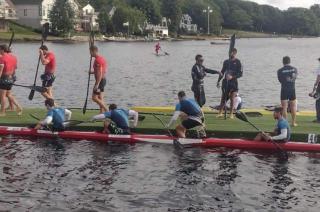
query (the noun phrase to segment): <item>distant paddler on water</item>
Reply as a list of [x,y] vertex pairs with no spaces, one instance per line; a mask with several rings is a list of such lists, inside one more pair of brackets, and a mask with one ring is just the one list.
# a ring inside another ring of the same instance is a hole
[[98,104],[100,109],[100,113],[106,112],[107,108],[104,102],[104,89],[106,85],[106,76],[108,65],[107,67],[107,62],[104,57],[99,54],[98,53],[98,47],[93,45],[90,47],[90,51],[91,57],[95,58],[93,65],[93,70],[90,70],[90,74],[94,74],[95,78],[95,83],[93,89],[92,96],[92,100]]
[[168,129],[175,122],[176,122],[179,117],[182,119],[182,122],[175,128],[177,136],[181,138],[185,138],[186,136],[186,130],[191,129],[196,127],[200,127],[199,133],[199,137],[206,137],[206,135],[204,125],[204,115],[200,107],[195,100],[187,98],[185,92],[181,90],[178,94],[179,103],[177,105],[176,103],[175,111],[171,119],[167,125],[166,126]]
[[133,118],[133,122],[132,127],[136,127],[138,123],[138,119],[139,113],[133,110],[118,109],[116,104],[110,104],[109,107],[109,111],[92,117],[91,121],[103,120],[107,119],[104,123],[104,128],[103,133],[114,134],[130,134],[130,126],[129,119]]
[[45,107],[46,107],[48,111],[46,116],[43,120],[38,122],[38,123],[35,127],[35,129],[45,129],[51,126],[53,131],[64,131],[67,126],[68,122],[71,118],[72,113],[70,110],[58,107],[55,106],[55,103],[53,99],[46,99],[45,102]]
[[155,44],[155,49],[156,55],[159,55],[159,52],[161,48],[160,43],[161,42],[157,42],[156,46]]
[[195,58],[196,62],[191,71],[191,74],[193,82],[192,85],[191,90],[193,91],[194,95],[194,97],[200,107],[202,107],[206,102],[205,92],[204,87],[204,77],[205,77],[207,73],[213,74],[217,74],[221,75],[222,74],[218,71],[205,68],[205,66],[203,66],[203,63],[204,59],[202,55],[198,54]]

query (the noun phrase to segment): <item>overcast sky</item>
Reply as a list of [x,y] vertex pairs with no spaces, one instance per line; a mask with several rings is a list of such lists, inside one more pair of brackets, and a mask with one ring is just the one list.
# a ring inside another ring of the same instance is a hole
[[259,4],[266,4],[271,5],[275,7],[277,7],[283,10],[284,10],[290,7],[302,7],[309,8],[311,5],[316,4],[320,4],[320,0],[248,0],[255,2]]

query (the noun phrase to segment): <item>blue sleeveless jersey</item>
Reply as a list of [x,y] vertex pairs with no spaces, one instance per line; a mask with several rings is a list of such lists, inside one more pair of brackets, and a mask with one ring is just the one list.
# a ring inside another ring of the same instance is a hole
[[279,136],[281,134],[281,130],[283,129],[287,129],[287,133],[288,131],[286,141],[289,141],[291,136],[291,133],[289,124],[287,120],[283,118],[281,119],[279,119],[276,126],[277,132]]
[[53,120],[52,119],[53,127],[54,128],[59,129],[63,129],[64,127],[63,122],[64,124],[65,118],[65,110],[62,108],[55,108],[50,110],[49,110],[47,114],[47,116],[51,116]]
[[129,127],[129,118],[128,120],[129,112],[127,110],[121,109],[114,109],[116,110],[109,111],[104,113],[104,114],[106,118],[110,118],[117,126],[118,127],[122,129],[128,129]]
[[183,99],[177,104],[175,109],[176,111],[180,111],[185,113],[189,116],[202,117],[202,114],[201,109],[197,102],[195,100],[191,99]]

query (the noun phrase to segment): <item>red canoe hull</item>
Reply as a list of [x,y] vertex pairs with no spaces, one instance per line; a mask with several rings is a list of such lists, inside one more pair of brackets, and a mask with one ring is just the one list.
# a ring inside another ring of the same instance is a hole
[[[133,143],[144,142],[153,143],[172,144],[174,138],[164,135],[148,135],[142,134],[120,135],[102,134],[104,133],[94,132],[68,131],[51,133],[51,131],[39,130],[32,129],[24,127],[12,127],[0,126],[0,135],[30,136],[36,137],[49,138],[57,138],[79,140],[85,140],[100,141],[105,142],[112,141],[122,143]],[[273,143],[267,142],[260,142],[248,140],[241,139],[215,138],[208,138],[204,139],[179,139],[179,143],[186,145],[206,147],[221,147],[241,149],[260,150],[277,150],[277,147]],[[288,142],[283,144],[279,144],[283,149],[287,151],[304,152],[320,152],[320,144],[316,144],[299,142]]]

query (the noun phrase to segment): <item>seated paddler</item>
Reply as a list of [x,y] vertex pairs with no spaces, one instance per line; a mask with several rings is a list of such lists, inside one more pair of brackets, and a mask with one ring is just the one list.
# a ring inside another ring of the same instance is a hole
[[38,122],[38,123],[35,127],[35,129],[50,129],[53,131],[61,131],[65,130],[66,127],[68,127],[68,122],[71,118],[72,113],[70,110],[59,107],[56,107],[55,104],[54,100],[49,98],[45,100],[45,108],[46,106],[48,112],[47,113],[46,117],[42,120]]
[[178,94],[179,103],[177,105],[176,103],[175,111],[171,119],[167,125],[166,127],[168,128],[175,122],[176,122],[179,117],[181,118],[182,122],[175,128],[177,136],[181,138],[185,138],[186,136],[186,131],[193,128],[197,127],[201,130],[197,130],[199,134],[197,136],[202,138],[207,136],[206,135],[204,127],[204,115],[199,105],[194,99],[188,98],[187,99],[185,92],[181,90]]
[[[91,120],[94,121],[101,120],[105,120],[103,133],[114,134],[129,134],[130,132],[130,126],[135,127],[137,126],[138,122],[138,112],[132,110],[118,109],[116,104],[110,104],[109,107],[109,111],[93,116]],[[130,123],[132,120],[132,126]]]
[[276,107],[274,110],[273,114],[274,118],[277,122],[273,133],[270,133],[272,134],[262,132],[257,135],[255,139],[255,140],[259,141],[269,141],[280,142],[285,142],[289,141],[291,134],[290,127],[288,122],[283,116],[283,111],[282,107]]

